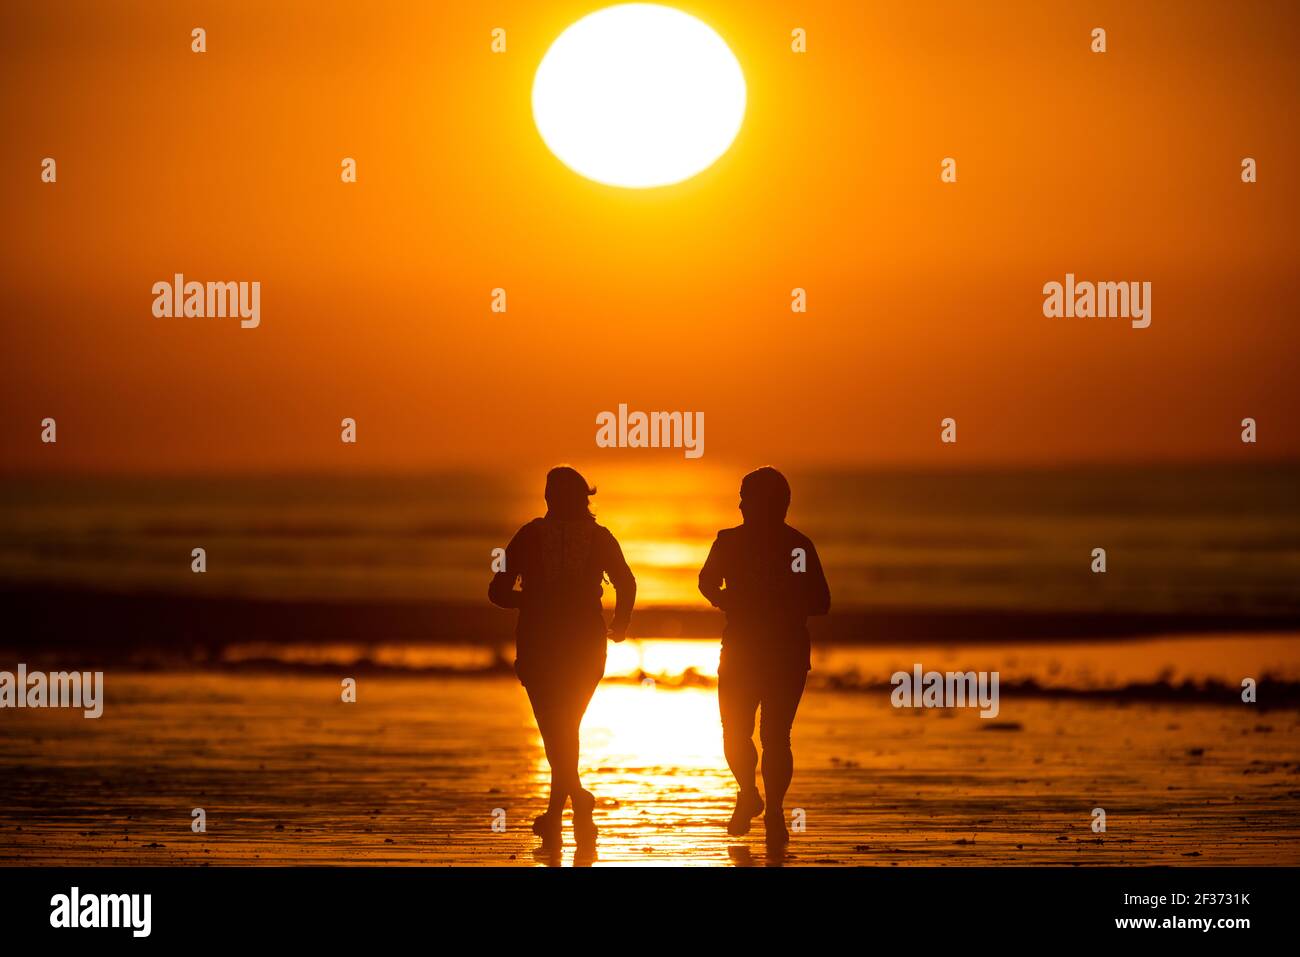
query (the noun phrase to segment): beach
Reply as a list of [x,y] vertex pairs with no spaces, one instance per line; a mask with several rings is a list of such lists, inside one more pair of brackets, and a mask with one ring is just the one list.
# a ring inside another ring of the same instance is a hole
[[[814,666],[792,738],[797,769],[786,807],[803,811],[786,859],[766,858],[761,823],[742,841],[724,834],[736,788],[722,759],[715,675],[722,616],[700,598],[694,579],[717,529],[737,522],[735,474],[721,469],[602,469],[597,517],[617,534],[640,585],[630,642],[610,646],[606,675],[585,718],[581,763],[586,784],[600,799],[597,865],[1234,864],[1300,864],[1300,592],[1300,469],[1283,467],[990,472],[820,472],[799,476],[792,522],[815,539],[833,591],[831,615],[810,621]],[[511,671],[515,616],[487,604],[491,552],[540,509],[539,489],[519,475],[441,473],[425,476],[3,480],[0,547],[0,669],[103,671],[103,717],[62,709],[0,711],[0,862],[43,864],[360,864],[537,865],[531,819],[543,809],[549,773],[526,698]],[[890,675],[917,668],[998,673],[1000,701],[995,719],[964,708],[894,709]],[[1108,572],[1090,571],[1092,548],[1108,548]],[[192,548],[206,549],[206,573],[192,571]],[[356,703],[340,700],[347,677],[357,680]],[[1256,701],[1242,701],[1244,679],[1254,683]],[[575,863],[570,831],[560,863]],[[206,831],[191,830],[201,807]]]
[[[811,682],[793,732],[796,771],[786,808],[803,814],[786,856],[768,858],[759,821],[748,838],[729,838],[723,829],[735,792],[722,755],[710,669],[681,663],[716,660],[716,642],[654,642],[611,652],[611,677],[599,687],[583,725],[583,782],[599,797],[597,859],[576,859],[569,829],[561,857],[539,857],[529,823],[543,809],[548,770],[524,693],[511,676],[495,673],[404,675],[393,669],[359,673],[355,704],[341,701],[340,676],[294,670],[110,671],[105,712],[97,721],[66,710],[10,711],[0,744],[0,863],[63,865],[405,864],[474,866],[597,865],[783,865],[896,866],[1167,864],[1271,865],[1300,864],[1300,710],[1190,700],[1169,702],[1004,693],[996,721],[965,709],[894,709],[885,690],[837,690],[824,680]],[[1074,687],[1103,647],[1020,652],[1021,666]],[[1281,636],[1242,655],[1263,668],[1296,642]],[[1142,654],[1096,683],[1120,688],[1145,673]],[[1196,660],[1194,639],[1154,655]],[[914,649],[895,649],[859,663],[906,659]],[[1092,830],[1096,807],[1105,809],[1106,831]],[[206,831],[192,830],[195,808],[204,810]],[[664,678],[646,680],[646,664]]]

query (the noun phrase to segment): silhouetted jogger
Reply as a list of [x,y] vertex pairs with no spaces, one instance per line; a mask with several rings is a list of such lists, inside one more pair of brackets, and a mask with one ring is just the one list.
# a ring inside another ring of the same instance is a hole
[[764,812],[764,801],[756,786],[757,755],[752,738],[755,713],[761,709],[759,733],[763,749],[762,774],[767,797],[765,827],[767,840],[782,843],[788,840],[783,803],[794,770],[789,734],[810,668],[810,645],[806,617],[829,612],[830,592],[812,540],[785,523],[791,495],[787,479],[775,469],[766,466],[746,475],[740,486],[740,506],[744,521],[739,527],[720,530],[699,576],[699,591],[726,614],[719,669],[718,696],[726,760],[741,789],[727,832],[738,836],[749,832],[751,819]]
[[594,796],[582,787],[578,772],[580,722],[605,669],[607,632],[602,609],[602,582],[606,575],[616,590],[616,608],[607,637],[623,641],[635,601],[636,582],[612,533],[596,522],[589,509],[589,496],[596,492],[574,468],[556,467],[548,473],[545,487],[546,515],[521,527],[506,549],[505,571],[495,574],[489,587],[489,599],[499,607],[520,609],[516,631],[516,673],[528,693],[551,769],[551,789],[547,811],[534,820],[533,829],[548,847],[558,846],[561,837],[562,815],[566,799],[572,797],[575,837],[580,845],[594,845],[596,830],[593,819]]

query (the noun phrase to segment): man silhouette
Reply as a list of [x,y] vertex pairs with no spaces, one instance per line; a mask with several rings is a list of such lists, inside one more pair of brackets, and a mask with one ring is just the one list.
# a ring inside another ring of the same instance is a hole
[[783,801],[794,771],[789,735],[810,667],[810,646],[806,617],[828,613],[830,602],[829,590],[813,541],[784,522],[792,495],[786,478],[774,468],[764,467],[745,475],[740,488],[741,526],[720,530],[699,576],[700,593],[727,615],[720,657],[718,694],[725,756],[740,789],[727,833],[738,836],[749,832],[752,818],[764,813],[765,804],[755,782],[758,759],[752,738],[755,714],[761,707],[759,733],[762,746],[762,774],[767,795],[765,830],[768,843],[784,844],[790,837],[784,821]]

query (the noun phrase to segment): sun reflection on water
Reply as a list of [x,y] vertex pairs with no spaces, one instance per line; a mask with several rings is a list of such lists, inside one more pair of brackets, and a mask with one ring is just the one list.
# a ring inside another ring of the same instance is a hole
[[716,678],[718,665],[720,645],[719,641],[699,640],[632,640],[609,645],[607,651],[606,677],[620,677],[647,675],[656,678],[679,678],[689,670],[703,676]]
[[[603,863],[629,863],[641,865],[681,865],[677,850],[698,858],[702,846],[716,845],[717,858],[724,863],[728,855],[721,825],[729,813],[736,789],[723,754],[715,688],[679,687],[652,680],[618,681],[619,677],[644,675],[674,677],[691,668],[701,675],[717,675],[718,642],[682,641],[631,641],[610,647],[607,675],[615,678],[599,685],[583,721],[580,764],[584,785],[598,797],[597,823],[601,828],[598,856]],[[538,734],[534,779],[539,800],[544,798],[549,782],[549,770]]]

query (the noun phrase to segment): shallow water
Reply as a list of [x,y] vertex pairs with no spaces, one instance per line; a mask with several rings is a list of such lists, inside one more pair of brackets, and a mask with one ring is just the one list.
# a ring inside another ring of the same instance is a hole
[[[1235,687],[1245,677],[1300,681],[1300,634],[1212,634],[1094,642],[1029,642],[1005,644],[961,643],[925,643],[877,646],[813,646],[813,683],[836,679],[855,683],[884,684],[896,670],[911,671],[915,662],[934,670],[998,671],[1005,682],[1032,680],[1047,688],[1089,690],[1160,681],[1172,683],[1215,681]],[[489,668],[497,659],[511,660],[513,651],[507,646],[383,643],[368,645],[337,643],[234,643],[223,650],[222,663],[237,664],[255,660],[286,665],[345,666],[364,661],[394,670],[440,668],[471,671]],[[676,685],[687,671],[707,679],[716,679],[720,645],[716,639],[634,639],[607,646],[607,678],[653,678]]]

